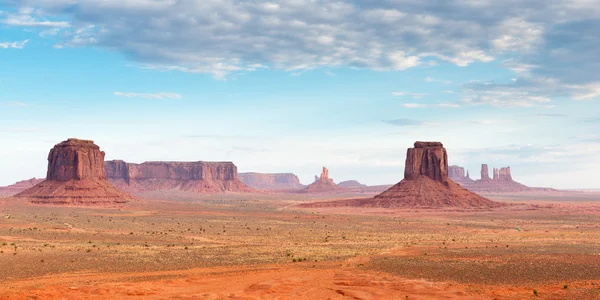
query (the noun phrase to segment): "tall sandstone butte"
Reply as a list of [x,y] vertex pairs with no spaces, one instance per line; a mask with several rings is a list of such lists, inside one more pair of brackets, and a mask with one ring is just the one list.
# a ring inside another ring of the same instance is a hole
[[450,166],[449,167],[449,177],[452,179],[457,178],[461,178],[465,177],[465,169],[462,167],[454,165]]
[[448,175],[448,159],[446,150],[441,142],[415,142],[414,147],[407,150],[404,179],[386,191],[374,197],[372,206],[379,207],[461,207],[465,208],[472,207],[489,207],[497,205],[492,201],[466,190],[450,179]]
[[103,165],[105,154],[93,141],[70,138],[54,146],[48,156],[48,167],[46,180],[14,196],[28,198],[32,203],[47,204],[74,204],[81,205],[123,203],[133,198],[108,183]]
[[489,181],[492,179],[489,176],[489,172],[488,165],[486,164],[482,164],[481,169],[481,175],[480,180],[483,181]]
[[315,182],[312,183],[305,188],[302,192],[309,193],[318,193],[335,191],[340,189],[329,176],[328,168],[323,167],[320,177],[316,178]]
[[133,191],[181,190],[202,193],[241,192],[254,192],[254,190],[247,186],[238,179],[237,167],[231,162],[206,162],[202,161],[194,162],[164,162],[160,161],[152,162],[146,162],[139,164],[131,163],[127,163],[121,160],[105,161],[104,166],[109,182],[118,187],[125,190]]
[[313,207],[332,206],[350,206],[396,208],[487,208],[501,205],[500,204],[473,193],[461,187],[448,177],[448,162],[447,153],[441,142],[415,142],[414,147],[407,150],[405,165],[404,179],[387,190],[373,198],[361,199],[353,199],[329,202],[308,204],[303,206]]
[[300,189],[306,187],[300,183],[299,178],[295,174],[291,173],[260,173],[250,172],[248,173],[239,173],[238,176],[241,181],[245,184],[252,188],[262,190],[274,190],[295,189]]

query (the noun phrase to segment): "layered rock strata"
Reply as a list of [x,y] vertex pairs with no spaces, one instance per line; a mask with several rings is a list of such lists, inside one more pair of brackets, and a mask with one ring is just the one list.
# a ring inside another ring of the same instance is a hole
[[93,141],[76,139],[71,138],[56,145],[51,149],[48,158],[48,167],[46,180],[18,194],[14,197],[28,198],[31,203],[46,204],[63,204],[86,205],[123,203],[132,199],[132,197],[108,183],[103,165],[105,155]]
[[130,163],[120,160],[104,162],[104,165],[109,182],[118,187],[125,190],[135,192],[167,190],[177,190],[204,193],[239,192],[254,192],[254,190],[243,183],[238,178],[237,167],[231,162],[206,162],[202,161],[194,162],[165,162],[161,161],[151,162],[145,162],[140,164]]
[[239,173],[238,176],[241,181],[245,184],[254,189],[263,190],[278,190],[299,189],[307,187],[301,184],[298,178],[295,174],[289,173],[274,173],[270,174],[249,172],[251,173]]

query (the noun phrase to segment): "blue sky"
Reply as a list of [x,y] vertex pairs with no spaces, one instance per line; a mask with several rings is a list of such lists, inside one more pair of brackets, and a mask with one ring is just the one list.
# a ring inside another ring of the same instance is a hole
[[402,180],[405,151],[415,140],[435,140],[445,143],[451,164],[463,165],[477,178],[481,162],[494,167],[511,166],[514,179],[529,185],[562,188],[599,188],[600,152],[600,59],[596,58],[600,43],[600,1],[503,1],[469,0],[429,1],[399,0],[362,1],[294,0],[290,1],[60,0],[7,0],[0,8],[0,186],[23,179],[45,176],[47,151],[55,144],[70,137],[93,139],[107,154],[107,158],[138,162],[150,160],[233,161],[241,172],[294,172],[306,184],[326,165],[335,181],[354,179],[367,184],[388,184]]

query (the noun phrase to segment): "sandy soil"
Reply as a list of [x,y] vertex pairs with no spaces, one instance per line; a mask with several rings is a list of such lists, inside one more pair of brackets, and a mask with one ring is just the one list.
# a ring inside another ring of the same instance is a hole
[[600,203],[596,194],[583,199],[505,196],[494,199],[516,204],[492,210],[401,210],[338,208],[301,209],[296,204],[323,200],[311,196],[287,195],[242,195],[196,196],[189,193],[145,193],[145,201],[137,201],[118,207],[59,207],[32,205],[8,197],[0,200],[0,299],[384,299],[600,299]]

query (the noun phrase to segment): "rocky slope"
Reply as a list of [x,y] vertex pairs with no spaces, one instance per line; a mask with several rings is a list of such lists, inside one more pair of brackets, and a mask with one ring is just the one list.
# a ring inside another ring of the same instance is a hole
[[164,162],[160,161],[154,162],[146,162],[139,164],[129,163],[119,160],[109,161],[104,163],[107,176],[110,183],[124,190],[135,192],[166,190],[178,190],[202,193],[241,192],[253,192],[255,191],[243,183],[238,178],[237,168],[232,162]]
[[101,151],[99,147],[89,140],[69,139],[54,146],[51,150],[48,157],[48,167],[46,180],[18,194],[14,197],[27,198],[31,203],[46,204],[65,204],[86,205],[123,203],[133,198],[106,182],[106,176],[103,164],[105,153]]
[[446,150],[440,142],[415,142],[414,147],[407,150],[405,165],[404,179],[384,192],[372,198],[356,199],[306,204],[301,206],[313,207],[342,206],[377,207],[386,208],[487,208],[501,205],[471,192],[459,186],[448,177],[448,160]]
[[238,176],[241,181],[245,184],[254,189],[263,190],[278,190],[297,189],[301,189],[306,187],[305,185],[301,184],[298,178],[295,174],[291,173],[274,173],[270,174],[264,173],[257,173],[252,172],[248,173],[239,173]]
[[0,196],[10,196],[14,195],[34,186],[39,183],[44,181],[46,179],[42,179],[32,178],[31,179],[19,181],[14,184],[8,186],[0,187]]

